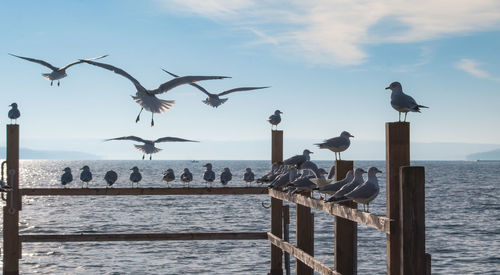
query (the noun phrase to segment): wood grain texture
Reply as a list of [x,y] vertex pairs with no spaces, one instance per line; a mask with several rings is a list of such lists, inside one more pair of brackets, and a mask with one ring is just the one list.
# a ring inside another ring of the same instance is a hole
[[177,188],[64,188],[60,188],[28,188],[20,189],[21,195],[26,196],[106,196],[149,195],[242,195],[265,194],[267,193],[267,187],[223,187],[209,188],[203,187],[189,188],[185,187]]

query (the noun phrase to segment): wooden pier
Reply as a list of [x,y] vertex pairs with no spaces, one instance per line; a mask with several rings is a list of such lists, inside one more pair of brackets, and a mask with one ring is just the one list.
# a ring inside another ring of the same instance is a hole
[[[335,204],[312,198],[309,194],[290,194],[277,190],[260,187],[185,188],[19,188],[19,125],[7,125],[7,183],[13,188],[6,192],[6,205],[3,209],[3,275],[19,274],[22,242],[79,242],[205,240],[268,240],[270,244],[270,275],[283,275],[283,258],[285,258],[285,270],[288,275],[289,254],[297,259],[296,274],[313,274],[314,270],[322,274],[357,274],[357,225],[362,224],[385,233],[387,237],[387,274],[422,275],[430,275],[430,255],[425,253],[425,167],[409,167],[410,160],[409,123],[405,122],[386,123],[386,169],[387,173],[386,190],[387,216],[379,216],[358,210],[356,203],[350,202]],[[178,195],[265,195],[270,196],[270,232],[213,232],[88,234],[19,234],[19,214],[22,209],[22,196],[140,196],[142,195],[153,196]],[[312,209],[330,214],[335,218],[334,239],[334,267],[329,266],[314,258],[314,217]],[[283,131],[274,130],[272,134],[271,163],[283,162]],[[296,244],[289,243],[289,206],[282,203],[285,201],[296,205]],[[355,164],[351,161],[335,161],[335,180],[342,179]]]

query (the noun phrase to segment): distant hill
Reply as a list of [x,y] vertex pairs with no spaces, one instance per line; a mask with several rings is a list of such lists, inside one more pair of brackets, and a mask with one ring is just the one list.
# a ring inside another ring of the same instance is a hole
[[[41,150],[36,150],[25,148],[20,148],[20,159],[47,159],[68,160],[101,159],[101,157],[93,154],[75,151],[63,151]],[[5,147],[0,147],[0,158],[5,159],[6,149]]]
[[500,160],[500,149],[496,149],[490,151],[474,153],[466,156],[467,160]]

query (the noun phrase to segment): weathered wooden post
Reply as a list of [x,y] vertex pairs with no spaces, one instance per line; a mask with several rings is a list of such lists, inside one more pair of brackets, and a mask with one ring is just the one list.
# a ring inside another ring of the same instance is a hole
[[[301,249],[305,252],[314,257],[314,219],[310,208],[299,204],[296,204],[296,237],[297,247]],[[297,259],[296,264],[296,274],[301,275],[312,275],[314,270]],[[305,192],[301,194],[307,197],[311,197],[311,192]]]
[[[280,238],[282,238],[282,225],[283,221],[282,216],[283,202],[280,200],[275,198],[271,198],[271,233]],[[279,130],[272,130],[272,150],[271,163],[277,163],[283,161],[283,131]],[[271,266],[270,275],[282,275],[283,273],[282,262],[283,254],[281,249],[271,244]]]
[[[334,257],[335,271],[336,271],[344,275],[353,274],[357,274],[357,223],[346,219],[335,216],[335,248]],[[335,163],[335,173],[334,180],[337,181],[345,178],[348,171],[353,169],[353,161],[336,160]],[[353,202],[342,202],[341,205],[347,206],[353,208],[357,208],[357,204]]]
[[19,262],[21,250],[21,246],[19,238],[19,210],[21,210],[21,199],[19,193],[19,125],[7,125],[7,185],[8,183],[13,190],[7,193],[7,203],[3,210],[3,275],[10,275],[19,274]]
[[390,228],[390,233],[387,237],[387,275],[396,275],[401,274],[400,271],[400,249],[401,245],[399,221],[400,215],[400,167],[410,165],[410,124],[407,122],[395,122],[391,123],[386,123],[386,185],[387,217],[395,221]]
[[[284,234],[283,239],[285,242],[289,242],[289,228],[290,220],[289,205],[284,205],[283,208],[283,222],[284,222],[283,226]],[[284,256],[285,260],[285,271],[286,275],[290,275],[291,274],[290,265],[290,257],[289,253],[285,252]]]
[[427,274],[427,269],[425,249],[425,172],[424,167],[414,167],[406,166],[400,168],[400,224],[399,224],[401,235],[401,252],[400,259],[401,263],[400,270],[400,274],[411,275]]

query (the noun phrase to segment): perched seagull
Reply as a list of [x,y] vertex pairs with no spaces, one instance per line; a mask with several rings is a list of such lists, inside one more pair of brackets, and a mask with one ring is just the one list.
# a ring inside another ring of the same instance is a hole
[[130,80],[134,85],[137,91],[135,96],[131,97],[142,107],[136,119],[137,123],[140,119],[140,115],[143,109],[145,109],[152,113],[151,126],[154,126],[154,122],[153,117],[154,113],[162,113],[170,108],[174,105],[175,101],[171,100],[161,100],[156,97],[157,94],[165,93],[178,86],[195,82],[204,80],[219,79],[229,78],[225,76],[189,76],[177,77],[169,81],[162,84],[155,89],[149,90],[145,88],[133,77],[123,70],[108,64],[100,63],[86,60],[82,60],[85,62],[114,72]]
[[399,112],[399,122],[401,122],[401,113],[405,113],[404,121],[406,121],[406,117],[408,112],[420,112],[420,108],[427,108],[429,107],[417,104],[415,100],[410,96],[406,94],[402,91],[402,85],[398,82],[394,82],[390,84],[390,86],[384,89],[391,89],[391,106]]
[[111,186],[117,181],[118,177],[117,173],[115,171],[111,170],[107,172],[106,173],[104,177],[104,178],[109,187],[113,187]]
[[316,145],[321,149],[328,149],[334,152],[335,154],[335,158],[337,161],[337,152],[338,154],[338,158],[340,161],[340,152],[342,152],[349,148],[350,144],[350,137],[355,137],[346,131],[343,131],[340,135],[340,136],[328,139],[323,141],[323,143],[318,143],[314,145]]
[[273,125],[276,126],[276,131],[277,129],[277,125],[281,122],[281,118],[280,114],[284,114],[279,110],[275,110],[274,114],[269,117],[268,121],[273,127]]
[[327,179],[333,179],[333,178],[335,175],[335,165],[333,165],[330,169],[329,173],[328,174]]
[[283,162],[284,165],[291,165],[295,166],[300,169],[301,165],[305,162],[310,160],[310,156],[309,155],[313,153],[307,149],[305,149],[302,155],[296,155],[285,160]]
[[244,175],[244,178],[243,178],[245,182],[246,182],[248,186],[255,180],[255,176],[251,168],[246,168],[246,171]]
[[72,170],[68,167],[67,167],[63,169],[64,172],[61,177],[61,183],[66,189],[66,185],[73,181],[73,177],[71,171]]
[[356,168],[354,172],[354,176],[352,180],[339,189],[327,202],[334,202],[353,190],[364,182],[362,174],[367,172],[361,168]]
[[294,182],[298,177],[298,171],[296,167],[291,167],[277,176],[268,187],[270,188],[277,189],[285,186],[292,182]]
[[344,179],[328,184],[319,188],[318,191],[321,193],[327,194],[329,195],[333,195],[339,190],[346,184],[352,181],[354,177],[352,170],[349,170],[346,175]]
[[304,191],[312,192],[314,188],[318,187],[311,180],[311,176],[309,175],[302,175],[294,181],[289,184],[289,189],[288,189],[290,194],[300,193]]
[[106,139],[105,141],[116,140],[130,140],[144,143],[144,145],[134,145],[139,151],[143,152],[143,156],[142,159],[146,158],[145,157],[145,153],[150,155],[150,161],[152,158],[152,154],[157,153],[163,149],[160,149],[155,147],[155,143],[164,142],[197,142],[199,141],[190,140],[174,137],[165,137],[159,138],[155,140],[146,140],[136,136],[125,136],[123,137],[119,137],[110,139]]
[[187,183],[187,184],[189,188],[189,183],[193,180],[193,176],[191,172],[190,172],[188,168],[184,168],[183,172],[180,177],[180,178],[182,182]]
[[20,116],[20,111],[19,111],[17,103],[13,103],[8,107],[12,107],[10,111],[9,109],[8,116],[10,120],[11,118],[11,124],[13,119],[17,124],[17,120]]
[[261,184],[264,183],[270,182],[274,180],[278,174],[279,173],[277,173],[280,167],[279,167],[278,163],[273,163],[270,171],[256,181],[256,182]]
[[205,181],[205,182],[210,184],[210,187],[212,187],[212,183],[215,179],[216,176],[214,171],[212,169],[212,164],[210,163],[208,163],[203,166],[204,167],[206,167],[206,171],[204,173],[203,178]]
[[134,166],[134,167],[130,169],[130,170],[134,171],[130,174],[130,180],[132,183],[132,188],[135,182],[136,183],[138,188],[139,181],[140,182],[142,180],[142,176],[138,168],[139,167]]
[[[58,80],[58,81],[57,85],[60,86],[60,82],[59,80],[67,76],[66,72],[66,68],[67,69],[72,66],[78,64],[85,62],[81,60],[70,63],[63,67],[58,68],[42,60],[41,60],[25,57],[20,56],[12,54],[9,54],[9,55],[23,59],[29,61],[34,62],[47,67],[51,69],[53,71],[50,73],[46,73],[42,74],[43,77],[51,81],[51,85],[52,87],[53,83],[54,80]],[[109,55],[102,55],[104,56],[94,57],[96,58],[84,59],[88,61],[100,59],[105,57]]]
[[366,181],[347,194],[334,200],[334,202],[351,201],[351,200],[359,203],[363,204],[363,210],[369,212],[369,203],[376,198],[379,193],[379,189],[378,180],[376,176],[377,173],[383,173],[375,167],[370,167],[368,170],[368,177]]
[[232,180],[232,174],[229,168],[225,167],[227,168],[224,168],[222,174],[221,172],[220,178],[222,185],[225,186]]
[[[225,103],[228,99],[229,98],[220,98],[220,96],[222,96],[235,92],[246,91],[259,89],[270,88],[268,87],[244,87],[236,88],[224,91],[220,93],[216,94],[211,93],[199,85],[195,83],[191,83],[189,84],[195,87],[204,93],[209,97],[202,101],[204,103],[215,108]],[[161,69],[165,72],[176,78],[179,77],[179,76],[165,70],[165,69]]]
[[[80,180],[85,183],[88,189],[88,184],[92,179],[92,174],[90,170],[89,166],[86,165],[79,170],[83,170],[82,171],[80,175]],[[83,184],[82,187],[83,189]]]
[[167,183],[167,185],[168,187],[170,182],[175,180],[175,174],[173,170],[173,169],[170,168],[163,172],[163,181],[166,181]]

